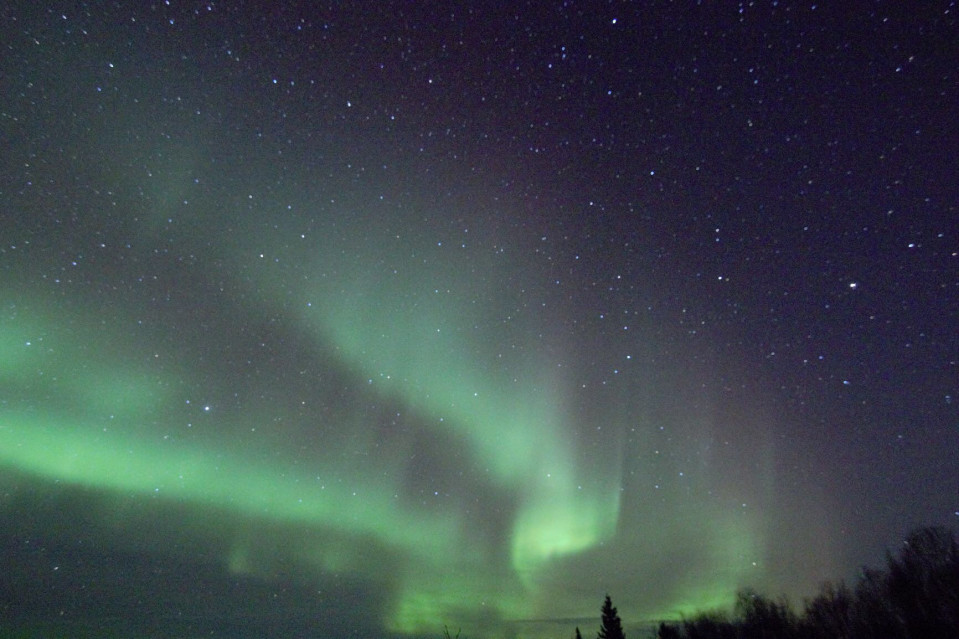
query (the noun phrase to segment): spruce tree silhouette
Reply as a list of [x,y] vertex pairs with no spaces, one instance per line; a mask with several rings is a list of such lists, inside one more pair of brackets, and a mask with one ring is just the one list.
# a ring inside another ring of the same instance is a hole
[[625,635],[622,627],[621,621],[616,608],[612,605],[610,596],[607,594],[602,608],[601,627],[598,633],[598,639],[625,639]]
[[661,622],[658,629],[657,639],[681,639],[682,636],[679,629],[673,625],[668,625],[664,622]]

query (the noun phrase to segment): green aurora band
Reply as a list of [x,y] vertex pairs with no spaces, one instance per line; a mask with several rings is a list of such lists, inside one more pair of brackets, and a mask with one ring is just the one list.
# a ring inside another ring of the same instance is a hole
[[[656,557],[664,547],[695,547],[700,572],[677,583],[644,613],[661,618],[729,602],[735,588],[757,575],[768,529],[766,516],[730,511],[720,498],[703,498],[675,514],[665,500],[629,506],[643,514],[624,516],[622,484],[651,480],[625,471],[627,424],[639,428],[638,439],[655,440],[655,425],[632,413],[642,395],[630,389],[608,393],[600,411],[584,407],[571,367],[585,348],[562,330],[568,319],[561,300],[545,297],[532,309],[522,295],[549,272],[470,246],[449,247],[424,240],[428,225],[404,222],[404,235],[372,213],[317,227],[318,214],[305,205],[260,233],[260,222],[240,214],[232,233],[194,235],[211,220],[198,220],[179,238],[206,251],[190,267],[168,264],[171,295],[179,281],[199,291],[226,290],[225,298],[198,312],[199,333],[174,321],[134,295],[117,295],[107,306],[40,293],[28,297],[8,287],[0,329],[0,380],[8,398],[0,425],[0,465],[43,480],[100,491],[119,520],[130,499],[170,500],[193,508],[183,528],[202,538],[207,508],[225,509],[249,525],[212,536],[230,570],[269,577],[283,561],[319,574],[340,573],[383,581],[382,564],[369,556],[390,557],[391,608],[382,613],[388,629],[402,633],[434,632],[446,622],[478,635],[511,620],[593,612],[594,597],[556,596],[556,584],[590,564],[616,570],[621,552]],[[705,494],[731,461],[716,460],[685,490]],[[192,172],[181,170],[162,202],[179,202]],[[295,362],[262,353],[261,343],[297,339],[281,345]],[[283,550],[271,550],[270,525],[288,526]],[[216,379],[216,371],[245,366],[243,382]],[[712,532],[693,538],[683,530],[701,525]],[[157,226],[174,213],[153,211]],[[469,240],[483,246],[480,228]]]

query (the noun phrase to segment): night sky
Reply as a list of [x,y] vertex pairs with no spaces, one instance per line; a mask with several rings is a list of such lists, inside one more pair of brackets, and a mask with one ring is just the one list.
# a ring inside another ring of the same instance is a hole
[[422,636],[461,629],[467,638],[589,635],[606,592],[630,625],[730,604],[742,585],[800,602],[826,580],[854,581],[862,565],[878,566],[915,526],[959,524],[959,9],[954,2],[361,2],[20,2],[0,8],[0,621],[48,636],[243,637]]

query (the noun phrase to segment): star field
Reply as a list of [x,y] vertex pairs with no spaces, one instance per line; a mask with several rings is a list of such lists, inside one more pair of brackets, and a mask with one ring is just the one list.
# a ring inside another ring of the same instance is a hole
[[150,3],[14,3],[0,10],[0,134],[0,482],[2,622],[47,637],[50,627],[79,636],[429,636],[460,627],[469,638],[566,634],[611,592],[628,626],[730,604],[743,585],[801,600],[826,580],[853,578],[917,525],[955,526],[959,515],[959,202],[956,4],[831,6],[792,2],[672,3],[224,3],[167,1]]

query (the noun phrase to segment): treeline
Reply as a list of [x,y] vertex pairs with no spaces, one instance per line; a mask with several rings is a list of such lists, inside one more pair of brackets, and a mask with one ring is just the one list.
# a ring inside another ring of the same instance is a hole
[[951,532],[944,528],[924,528],[911,533],[897,554],[888,554],[886,569],[866,569],[855,586],[827,583],[797,614],[785,599],[772,599],[750,590],[739,591],[732,616],[717,612],[705,613],[674,623],[661,623],[658,630],[658,639],[959,639],[959,545]]

